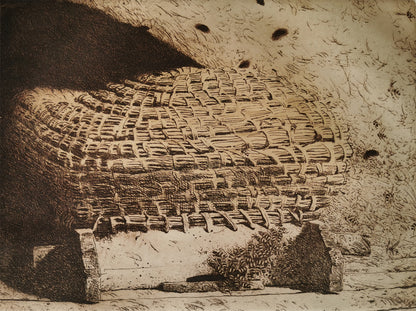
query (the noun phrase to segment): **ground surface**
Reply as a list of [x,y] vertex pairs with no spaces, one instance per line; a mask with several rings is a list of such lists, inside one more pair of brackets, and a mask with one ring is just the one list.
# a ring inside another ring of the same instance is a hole
[[415,304],[416,288],[370,289],[358,291],[346,290],[339,294],[327,295],[312,293],[300,293],[294,290],[278,288],[267,288],[261,291],[253,291],[235,292],[231,294],[225,294],[218,292],[194,294],[185,294],[165,293],[153,290],[127,291],[103,292],[102,301],[97,304],[80,304],[43,301],[34,296],[23,295],[1,286],[0,299],[1,310],[83,310],[87,311],[98,310],[115,310],[119,311],[136,310],[185,310],[189,311],[200,310],[306,310],[384,310],[411,309]]
[[[355,155],[351,161],[345,193],[336,197],[331,209],[322,214],[322,218],[331,230],[367,234],[372,244],[372,254],[370,259],[363,260],[358,270],[347,272],[346,290],[338,295],[326,295],[307,293],[300,294],[280,289],[268,289],[261,294],[248,292],[230,295],[215,293],[190,297],[162,294],[158,292],[122,292],[104,293],[102,302],[95,305],[85,305],[39,301],[36,297],[24,295],[2,285],[0,310],[253,310],[384,310],[416,307],[415,272],[416,242],[416,121],[416,28],[416,6],[413,1],[395,0],[306,1],[266,1],[264,6],[252,1],[147,1],[131,0],[122,2],[99,0],[81,1],[122,21],[137,26],[145,25],[153,35],[164,40],[205,66],[215,67],[245,65],[260,71],[274,71],[301,87],[325,97],[340,121],[348,126]],[[287,29],[288,35],[272,41],[272,34],[278,29]],[[208,26],[210,32],[204,32],[194,27],[198,23]],[[358,277],[369,269],[373,269],[370,276]]]

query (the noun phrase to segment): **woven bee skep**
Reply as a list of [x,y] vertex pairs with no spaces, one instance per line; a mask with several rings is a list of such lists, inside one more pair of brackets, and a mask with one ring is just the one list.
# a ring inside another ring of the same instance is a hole
[[[182,68],[171,72],[139,76],[136,81],[109,84],[106,90],[85,92],[53,91],[42,89],[24,92],[18,98],[9,140],[18,157],[12,165],[23,166],[29,179],[41,177],[51,183],[52,193],[45,193],[54,204],[48,207],[67,225],[79,228],[91,228],[98,225],[103,228],[120,227],[130,230],[182,230],[190,226],[223,225],[232,228],[237,224],[265,224],[264,216],[270,215],[273,224],[310,218],[315,210],[329,206],[329,196],[336,194],[345,182],[343,174],[347,168],[346,162],[353,152],[345,139],[345,130],[341,128],[323,103],[302,91],[298,91],[276,76],[261,76],[247,70]],[[65,197],[58,196],[61,191],[66,193]]]

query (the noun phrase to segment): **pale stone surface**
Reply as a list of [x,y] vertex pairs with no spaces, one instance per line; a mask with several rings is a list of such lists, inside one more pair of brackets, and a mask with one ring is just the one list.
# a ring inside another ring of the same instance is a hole
[[34,246],[33,251],[33,265],[36,269],[37,264],[44,258],[53,250],[55,249],[57,245],[44,245],[40,246]]
[[[145,288],[155,287],[164,282],[184,282],[188,278],[213,273],[206,261],[214,250],[245,245],[254,234],[267,229],[257,225],[255,231],[245,226],[239,226],[237,231],[232,231],[228,228],[215,226],[210,234],[202,228],[190,228],[188,233],[172,230],[167,233],[158,231],[150,231],[146,233],[119,233],[108,239],[97,240],[96,242],[101,272],[102,290]],[[293,234],[293,228],[289,232]]]
[[80,246],[82,254],[82,259],[86,275],[85,286],[85,300],[89,302],[96,302],[100,300],[101,291],[100,278],[100,272],[98,263],[98,259],[94,235],[91,229],[78,229],[77,232],[79,234],[80,242]]

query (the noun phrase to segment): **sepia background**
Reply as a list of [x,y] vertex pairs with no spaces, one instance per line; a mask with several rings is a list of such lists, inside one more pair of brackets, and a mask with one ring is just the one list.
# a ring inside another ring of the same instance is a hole
[[[0,309],[13,310],[237,310],[383,310],[415,307],[416,287],[416,143],[416,3],[409,0],[329,1],[287,0],[199,1],[140,1],[75,0],[71,2],[29,1],[2,1],[2,107],[2,128],[13,108],[12,99],[17,92],[38,87],[57,89],[86,90],[103,87],[107,83],[154,70],[159,71],[173,66],[197,65],[210,68],[247,67],[260,72],[276,72],[297,87],[305,89],[324,98],[340,123],[348,127],[354,153],[343,192],[334,198],[330,208],[321,217],[329,231],[365,234],[371,243],[371,256],[366,259],[368,266],[380,271],[373,285],[359,292],[346,290],[337,295],[278,293],[272,291],[256,297],[232,295],[199,297],[178,295],[155,298],[152,292],[130,292],[109,294],[97,305],[50,302],[17,291],[0,282]],[[16,243],[27,238],[27,232],[15,222],[10,222],[2,228],[4,234],[14,233]],[[399,275],[387,275],[395,261],[404,259]],[[9,192],[16,188],[9,176],[2,176],[3,188]],[[145,55],[154,54],[151,63]],[[8,214],[3,202],[3,216]],[[39,232],[49,229],[40,225]]]

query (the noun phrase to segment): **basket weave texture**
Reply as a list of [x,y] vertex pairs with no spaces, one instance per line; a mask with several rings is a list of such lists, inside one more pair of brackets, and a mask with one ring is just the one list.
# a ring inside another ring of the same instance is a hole
[[[345,137],[346,131],[339,126],[325,104],[304,90],[293,87],[277,76],[262,76],[245,69],[208,69],[183,68],[169,72],[141,76],[135,81],[127,80],[120,84],[108,84],[106,90],[92,91],[63,96],[59,93],[27,93],[21,98],[15,111],[17,121],[14,133],[18,140],[24,142],[26,157],[43,160],[42,170],[58,170],[63,172],[65,186],[71,194],[73,208],[69,211],[71,224],[79,228],[98,226],[110,231],[125,228],[136,230],[186,228],[193,226],[226,225],[236,230],[237,223],[270,225],[309,217],[315,210],[329,206],[330,196],[336,194],[345,182],[344,175],[352,150]],[[27,169],[39,169],[26,163]]]

